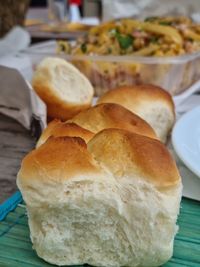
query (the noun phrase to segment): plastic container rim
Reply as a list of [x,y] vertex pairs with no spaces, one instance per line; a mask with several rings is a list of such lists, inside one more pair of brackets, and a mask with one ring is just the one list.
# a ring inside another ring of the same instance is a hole
[[[142,56],[124,55],[115,56],[111,55],[69,55],[62,53],[55,53],[40,51],[40,48],[42,48],[46,45],[43,43],[44,44],[34,45],[33,46],[28,48],[21,53],[25,54],[43,56],[55,56],[67,59],[68,60],[83,60],[96,61],[117,62],[125,63],[126,62],[133,62],[147,64],[183,64],[196,59],[200,57],[200,51],[190,54],[185,54],[180,56],[166,57],[146,57]],[[47,43],[45,44],[47,45],[56,45],[56,41],[52,41]]]

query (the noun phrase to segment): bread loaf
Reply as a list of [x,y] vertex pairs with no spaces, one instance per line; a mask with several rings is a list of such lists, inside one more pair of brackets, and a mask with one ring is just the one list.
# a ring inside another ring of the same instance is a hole
[[158,138],[150,125],[141,118],[120,105],[112,103],[104,103],[92,107],[88,109],[81,112],[71,119],[70,122],[73,122],[84,128],[89,130],[92,132],[97,133],[103,129],[112,128],[116,128],[123,129],[140,134],[154,138]]
[[45,143],[47,139],[51,136],[57,137],[62,136],[81,137],[87,143],[94,135],[94,133],[79,126],[74,123],[69,123],[61,122],[60,120],[56,119],[52,121],[51,121],[41,135],[37,143],[36,147],[38,147],[44,143]]
[[170,131],[174,123],[175,119],[175,114],[173,101],[171,96],[168,92],[161,88],[157,86],[151,85],[137,85],[133,86],[125,87],[120,87],[109,91],[99,98],[98,103],[116,103],[121,105],[128,109],[142,118],[148,122],[152,127],[161,141],[165,142]]
[[180,204],[182,186],[180,177],[175,163],[164,145],[157,140],[123,130],[117,129],[106,129],[94,136],[89,142],[87,146],[83,139],[76,137],[51,137],[42,145],[28,154],[24,159],[17,178],[17,183],[27,206],[31,239],[37,254],[47,262],[61,266],[68,265],[81,265],[86,263],[94,266],[111,267],[118,267],[122,266],[133,267],[141,266],[145,267],[162,265],[172,256],[174,238],[177,231],[176,222]]
[[47,107],[48,116],[51,118],[58,118],[62,120],[66,120],[72,117],[79,112],[89,107],[91,104],[93,96],[93,88],[88,79],[77,69],[74,66],[63,59],[51,57],[44,59],[37,67],[37,69],[33,77],[32,83],[33,87],[42,100],[46,103]]

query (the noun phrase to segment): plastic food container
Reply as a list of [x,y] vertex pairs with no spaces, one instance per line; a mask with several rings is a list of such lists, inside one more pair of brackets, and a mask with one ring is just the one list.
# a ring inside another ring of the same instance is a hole
[[200,52],[174,57],[154,57],[124,56],[76,56],[56,53],[56,48],[57,46],[55,41],[48,42],[33,46],[25,51],[31,58],[34,68],[44,58],[48,56],[59,56],[74,64],[79,70],[89,78],[95,89],[96,96],[99,96],[109,90],[119,86],[149,83],[163,87],[174,96],[180,95],[200,79]]

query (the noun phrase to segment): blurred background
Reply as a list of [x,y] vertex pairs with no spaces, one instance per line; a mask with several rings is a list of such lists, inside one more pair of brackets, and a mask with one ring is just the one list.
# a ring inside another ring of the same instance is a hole
[[[54,38],[58,39],[63,37],[73,39],[80,35],[81,30],[78,27],[70,30],[71,33],[69,35],[69,28],[63,26],[63,23],[76,22],[91,25],[96,25],[100,22],[118,18],[129,17],[134,17],[142,19],[150,15],[153,16],[159,15],[160,16],[169,14],[172,15],[184,15],[189,16],[199,22],[200,18],[199,9],[200,11],[200,1],[196,0],[167,0],[145,0],[141,1],[133,0],[66,0],[22,0],[18,1],[10,0],[5,1],[0,0],[0,36],[2,37],[11,29],[16,25],[20,25],[26,27],[31,36],[31,42],[37,42],[42,40]],[[55,24],[59,25],[62,22],[62,29],[58,27],[56,28]],[[73,30],[77,32],[79,29],[79,33],[72,34]]]

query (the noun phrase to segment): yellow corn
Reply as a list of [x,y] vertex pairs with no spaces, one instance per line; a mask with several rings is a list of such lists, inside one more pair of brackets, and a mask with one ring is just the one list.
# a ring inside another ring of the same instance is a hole
[[188,38],[190,38],[195,41],[200,41],[200,35],[196,33],[191,30],[187,29],[184,33],[184,35]]
[[147,56],[156,51],[159,47],[158,45],[154,45],[152,44],[147,47],[141,49],[133,53],[133,55],[142,56]]
[[165,35],[171,38],[175,43],[182,44],[183,41],[181,36],[177,30],[169,26],[165,26],[151,23],[144,23],[146,22],[142,23],[142,29],[147,31],[162,35]]
[[178,31],[174,28],[170,26],[165,26],[154,23],[145,22],[135,21],[137,20],[132,20],[126,19],[128,20],[122,20],[122,23],[126,25],[127,29],[127,31],[130,31],[136,28],[139,29],[140,29],[154,33],[170,37],[170,39],[177,43],[182,44],[183,41],[181,36]]
[[157,50],[154,54],[154,56],[163,56],[164,55],[163,51],[159,50]]
[[113,21],[109,21],[111,22],[104,23],[98,26],[92,27],[89,32],[89,34],[101,34],[99,33],[104,32],[115,28],[116,27],[116,23]]

